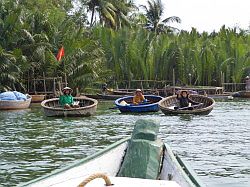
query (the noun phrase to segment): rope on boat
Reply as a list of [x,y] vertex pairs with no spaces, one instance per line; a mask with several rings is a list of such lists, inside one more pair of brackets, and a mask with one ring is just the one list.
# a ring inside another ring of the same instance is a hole
[[83,187],[88,183],[93,180],[97,178],[103,178],[105,180],[106,186],[111,186],[113,185],[108,177],[108,176],[103,173],[95,173],[97,174],[93,174],[91,175],[79,184],[78,187]]

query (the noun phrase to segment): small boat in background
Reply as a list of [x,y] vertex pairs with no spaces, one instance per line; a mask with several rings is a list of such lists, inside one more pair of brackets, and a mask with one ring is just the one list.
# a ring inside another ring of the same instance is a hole
[[147,101],[147,102],[136,105],[135,106],[132,102],[133,100],[133,96],[129,96],[120,98],[116,100],[115,99],[115,104],[118,109],[122,112],[140,113],[147,112],[155,112],[159,111],[159,109],[158,102],[163,99],[161,96],[149,95],[144,95],[144,96]]
[[201,104],[190,106],[191,107],[179,108],[176,109],[175,107],[178,107],[179,103],[179,100],[178,100],[176,95],[175,95],[173,96],[172,96],[165,98],[159,102],[159,106],[162,112],[166,115],[188,114],[205,115],[209,114],[212,110],[215,103],[214,99],[200,95],[189,95],[190,99],[196,102],[200,103]]
[[250,91],[240,91],[236,93],[238,94],[234,97],[250,98]]
[[31,101],[31,96],[27,95],[27,100],[0,100],[0,110],[8,110],[23,109],[29,108]]
[[1,93],[0,104],[0,110],[7,110],[24,109],[29,108],[31,101],[31,96],[27,94],[23,94],[19,92],[15,91],[12,92],[11,91],[7,92]]
[[[199,187],[203,185],[193,170],[176,154],[172,150],[169,145],[157,137],[159,130],[159,124],[148,120],[137,120],[132,136],[121,140],[109,146],[103,150],[93,154],[62,169],[52,172],[52,173],[21,185],[23,187],[29,186],[30,187],[81,187],[85,186],[92,187],[102,187],[107,186],[120,187],[160,187],[164,186],[169,187]],[[102,178],[106,181],[106,186],[103,180],[93,180],[97,178]]]
[[31,95],[31,99],[32,97],[31,102],[34,103],[38,103],[42,102],[45,98],[45,95]]
[[60,117],[83,117],[90,116],[94,114],[95,114],[97,107],[98,101],[94,99],[86,97],[75,97],[74,100],[75,102],[79,102],[79,108],[75,108],[65,109],[59,104],[59,98],[56,98],[45,100],[41,103],[42,108],[43,106],[44,114],[49,117],[55,116]]
[[115,100],[122,97],[125,97],[121,95],[116,95],[102,94],[96,93],[98,94],[83,94],[84,96],[95,99],[106,100]]
[[126,97],[123,95],[113,95],[101,94],[97,94],[101,99],[106,100],[114,100],[118,99],[122,97]]
[[111,94],[112,95],[123,95],[121,96],[126,95],[132,95],[135,93],[131,91],[119,90],[107,89],[107,92]]
[[[135,92],[135,89],[130,89],[129,91],[125,89],[115,90],[112,89],[108,89],[107,92],[111,95],[120,95],[121,97],[128,96],[133,96]],[[145,90],[141,89],[143,90],[143,94],[146,95],[159,95],[159,93],[155,90],[151,89],[149,90]]]

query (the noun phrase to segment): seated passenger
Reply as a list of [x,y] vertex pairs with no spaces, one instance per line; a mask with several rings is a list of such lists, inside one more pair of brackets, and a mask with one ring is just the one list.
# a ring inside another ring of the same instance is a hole
[[103,83],[101,90],[103,95],[104,94],[105,95],[108,90],[107,85],[105,82],[104,85]]
[[135,94],[133,98],[133,104],[137,105],[141,103],[146,102],[146,100],[142,93],[141,89],[137,89],[135,92]]
[[66,87],[62,89],[63,95],[60,96],[59,101],[60,105],[61,105],[66,109],[74,108],[78,108],[81,107],[77,104],[74,104],[73,96],[71,94],[73,90],[69,87]]
[[[180,108],[189,107],[189,103],[193,104],[191,105],[196,105],[200,103],[194,101],[189,98],[189,96],[188,91],[184,90],[183,90],[178,94],[177,95],[177,99],[178,99],[180,104]],[[179,109],[177,106],[175,109]]]

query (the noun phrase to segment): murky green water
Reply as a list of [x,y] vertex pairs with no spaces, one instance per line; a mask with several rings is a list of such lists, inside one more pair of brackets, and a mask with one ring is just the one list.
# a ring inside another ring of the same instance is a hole
[[169,143],[174,150],[191,165],[205,185],[210,186],[227,186],[250,187],[250,100],[218,101],[214,110],[207,116],[164,116],[161,112],[153,114],[141,115],[124,115],[115,110],[107,109],[112,106],[112,102],[105,102],[99,103],[97,115],[89,118],[48,118],[44,117],[39,105],[35,106],[27,110],[7,112],[0,110],[0,186],[14,186],[38,177],[48,173],[55,169],[64,167],[70,163],[87,156],[124,137],[129,136],[132,131],[135,121],[140,118],[144,118],[157,120],[161,123],[160,131],[160,135],[165,141]]

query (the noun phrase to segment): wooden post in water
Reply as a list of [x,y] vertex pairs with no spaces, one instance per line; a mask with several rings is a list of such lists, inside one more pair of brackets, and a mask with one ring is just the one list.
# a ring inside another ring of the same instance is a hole
[[245,81],[245,90],[248,91],[250,90],[250,80],[249,76],[246,76]]
[[29,83],[30,85],[30,80],[29,75],[30,77],[29,72],[28,70],[28,77],[27,88],[27,92],[30,93],[30,88]]
[[144,91],[143,86],[143,84],[141,80],[140,82],[142,91]]
[[57,96],[56,91],[56,80],[57,79],[53,78],[53,97]]
[[67,86],[68,85],[67,81],[67,77],[66,72],[64,72],[65,78],[65,86]]
[[60,78],[57,83],[58,83],[59,95],[59,96],[62,95],[62,78],[60,76]]
[[80,94],[79,89],[80,88],[76,87],[76,97],[80,97]]
[[173,67],[173,95],[175,95],[175,69]]
[[44,81],[43,79],[44,89],[44,90],[45,95],[47,91],[46,90],[46,82],[45,73],[43,71],[43,77]]
[[118,87],[117,80],[116,82],[116,90],[120,89]]
[[34,94],[36,94],[36,79],[34,78],[33,82],[34,90]]

